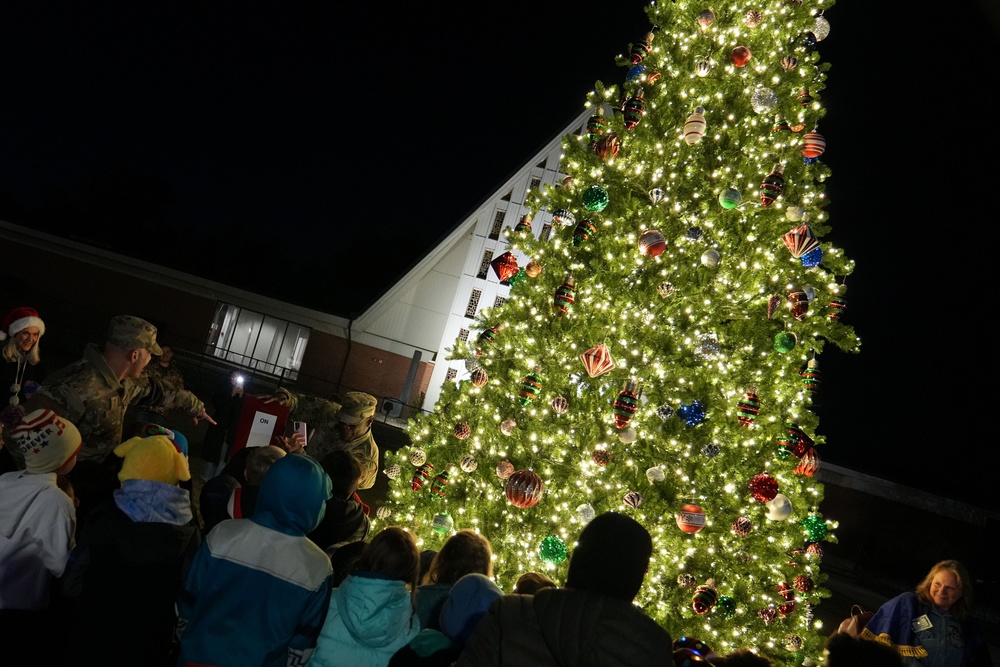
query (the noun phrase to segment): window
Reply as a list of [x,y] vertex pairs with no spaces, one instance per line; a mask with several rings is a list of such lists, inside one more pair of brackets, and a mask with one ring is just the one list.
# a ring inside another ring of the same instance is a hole
[[492,258],[493,259],[493,250],[486,250],[483,255],[480,267],[476,278],[486,279]]
[[489,238],[498,241],[501,229],[502,229],[506,211],[498,210],[496,213],[491,231],[490,230]]
[[501,296],[497,296],[494,303],[494,308],[498,308],[502,306],[503,306],[506,301],[506,298]]
[[454,381],[457,376],[457,370],[453,368],[449,368],[446,374],[445,381]]
[[539,189],[541,182],[541,177],[532,177],[529,187],[529,191],[536,191]]
[[465,316],[469,318],[474,318],[482,292],[482,290],[477,289],[473,289],[466,309]]
[[249,368],[291,380],[296,379],[311,331],[307,327],[228,304],[217,303],[207,342],[208,353]]
[[458,338],[463,341],[467,342],[470,334],[470,330],[466,328],[461,328],[459,334]]
[[546,241],[550,240],[551,233],[552,227],[551,223],[545,223],[540,233],[539,238]]

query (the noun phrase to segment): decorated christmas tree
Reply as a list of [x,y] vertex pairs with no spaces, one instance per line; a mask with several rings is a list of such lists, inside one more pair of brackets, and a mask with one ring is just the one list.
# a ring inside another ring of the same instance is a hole
[[741,645],[755,647],[782,665],[821,660],[823,642],[812,608],[829,594],[821,568],[824,542],[835,540],[835,522],[822,514],[823,487],[815,478],[824,444],[814,400],[822,390],[819,360],[828,344],[855,353],[860,341],[841,318],[851,261],[826,238],[834,230],[825,208],[822,121],[825,72],[819,46],[831,27],[823,14],[833,0],[764,0],[744,6],[662,0],[646,7],[651,27],[620,56],[621,84],[596,83],[586,100],[593,113],[584,133],[565,137],[561,184],[537,192],[528,216],[506,231],[507,250],[491,263],[495,278],[512,286],[505,304],[479,313],[476,334],[451,349],[468,371],[444,388],[434,413],[417,416],[407,426],[412,445],[386,454],[390,494],[376,513],[381,521],[411,529],[427,548],[438,548],[454,529],[482,532],[494,546],[496,581],[508,591],[522,572],[538,570],[561,582],[579,532],[596,512],[625,512],[645,525],[655,540],[653,561],[636,603],[677,637],[694,637],[721,654]]

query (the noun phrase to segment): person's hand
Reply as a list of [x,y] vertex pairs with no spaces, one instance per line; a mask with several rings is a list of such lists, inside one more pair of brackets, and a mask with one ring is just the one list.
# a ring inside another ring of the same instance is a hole
[[208,414],[204,408],[192,418],[196,426],[200,420],[204,420],[208,421],[211,425],[217,425],[217,422]]
[[231,396],[233,397],[242,396],[244,392],[243,387],[237,384],[234,384],[231,391]]
[[276,393],[271,395],[263,396],[257,396],[265,403],[277,403],[281,405],[288,405],[288,395],[284,393]]
[[293,453],[300,452],[304,449],[306,441],[305,436],[299,433],[293,433],[289,436],[277,436],[275,439],[281,442],[277,445],[290,454]]

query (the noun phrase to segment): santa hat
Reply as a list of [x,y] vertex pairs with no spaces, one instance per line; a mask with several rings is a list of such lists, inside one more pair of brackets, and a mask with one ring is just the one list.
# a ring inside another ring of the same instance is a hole
[[26,307],[20,307],[9,311],[5,316],[2,322],[2,329],[0,329],[0,340],[5,340],[8,336],[13,337],[19,332],[29,327],[37,327],[39,330],[39,337],[45,333],[45,327],[44,323],[35,309]]

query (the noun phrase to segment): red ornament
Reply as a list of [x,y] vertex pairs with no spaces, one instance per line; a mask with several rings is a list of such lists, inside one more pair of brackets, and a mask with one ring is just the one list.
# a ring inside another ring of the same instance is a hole
[[803,157],[812,160],[819,158],[825,152],[826,146],[826,141],[824,137],[816,131],[812,131],[802,136],[802,153]]
[[813,477],[820,467],[820,458],[814,447],[809,447],[802,456],[798,466],[794,469],[794,473],[808,477]]
[[604,449],[595,449],[592,453],[592,459],[594,463],[601,467],[607,466],[610,461],[610,453]]
[[445,497],[446,493],[446,487],[450,484],[448,471],[443,471],[438,474],[435,477],[431,487],[432,492],[438,497]]
[[424,483],[430,480],[434,468],[432,464],[428,463],[425,463],[418,467],[411,480],[411,488],[415,491],[419,490],[423,487]]
[[603,106],[599,106],[589,120],[586,127],[588,140],[592,147],[604,133],[607,125],[607,121],[604,117],[604,110]]
[[787,296],[788,301],[787,306],[796,320],[800,321],[804,320],[808,313],[809,301],[808,297],[805,291],[798,287],[793,287],[788,291]]
[[632,45],[630,56],[631,63],[634,65],[641,63],[648,54],[651,48],[651,43],[653,40],[653,32],[648,32],[644,39],[639,40]]
[[783,166],[779,164],[765,177],[760,186],[760,198],[763,206],[769,206],[782,194],[784,185]]
[[608,132],[599,138],[593,145],[594,152],[600,159],[605,160],[611,159],[617,156],[620,150],[621,144],[620,138],[614,132]]
[[755,417],[759,414],[760,406],[755,388],[750,387],[747,391],[737,405],[737,420],[743,427],[748,428],[754,423]]
[[748,486],[751,490],[752,495],[754,499],[761,503],[765,503],[775,498],[778,492],[778,483],[776,479],[766,473],[761,473],[756,475],[749,481]]
[[796,604],[794,601],[789,601],[778,606],[777,610],[781,617],[785,618],[794,611]]
[[781,302],[781,296],[776,294],[769,297],[767,305],[767,315],[768,319],[771,319],[779,306]]
[[820,559],[822,558],[824,554],[822,546],[818,543],[809,543],[806,548],[806,554],[808,557]]
[[656,257],[662,254],[666,248],[666,240],[662,233],[657,230],[646,230],[640,237],[638,243],[638,248],[641,255],[645,256]]
[[519,269],[518,263],[516,257],[509,251],[493,259],[490,264],[501,283],[507,281],[517,273]]
[[514,473],[508,477],[505,486],[505,496],[511,504],[519,508],[530,508],[538,503],[544,490],[544,485],[540,477],[532,471],[525,469]]
[[751,51],[745,46],[737,46],[731,51],[730,58],[734,65],[738,68],[742,68],[748,63],[752,56]]
[[807,107],[812,103],[813,99],[808,88],[802,88],[798,94],[798,98],[802,106]]
[[496,465],[496,473],[498,477],[507,480],[515,471],[514,465],[505,459]]
[[784,600],[789,601],[794,600],[795,597],[794,590],[787,582],[781,582],[775,587]]
[[794,258],[799,258],[811,251],[820,246],[819,242],[811,228],[807,223],[803,223],[782,235],[782,240],[786,247]]
[[676,522],[679,528],[684,532],[690,534],[694,534],[699,532],[705,527],[706,521],[706,517],[703,510],[700,506],[693,504],[685,504],[676,517]]
[[764,620],[765,624],[768,624],[774,620],[777,616],[777,612],[775,608],[771,606],[758,610],[758,616]]
[[471,428],[467,422],[461,422],[454,427],[454,436],[460,440],[464,440],[468,438],[471,434]]
[[638,397],[636,393],[638,388],[638,383],[634,380],[629,380],[624,383],[623,389],[618,395],[613,405],[613,411],[615,426],[620,429],[627,427],[638,408]]

